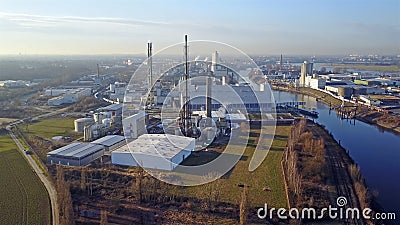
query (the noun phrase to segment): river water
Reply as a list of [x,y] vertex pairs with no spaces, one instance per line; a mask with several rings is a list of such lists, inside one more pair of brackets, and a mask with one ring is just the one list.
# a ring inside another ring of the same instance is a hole
[[400,217],[400,136],[360,121],[341,120],[334,111],[330,111],[328,106],[320,102],[317,102],[315,98],[308,96],[279,91],[274,91],[275,102],[288,101],[305,101],[307,105],[305,107],[319,112],[319,116],[315,121],[325,126],[341,144],[345,149],[350,151],[350,155],[360,167],[370,189],[378,193],[378,201],[384,208],[386,212],[396,212],[396,217]]

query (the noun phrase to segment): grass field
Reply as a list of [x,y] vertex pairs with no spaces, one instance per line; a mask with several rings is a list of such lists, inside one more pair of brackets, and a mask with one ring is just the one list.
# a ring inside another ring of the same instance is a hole
[[29,132],[26,132],[26,125],[22,125],[20,126],[20,130],[25,134],[31,135],[35,135],[39,136],[43,138],[51,138],[55,136],[72,136],[77,134],[73,131],[74,129],[74,119],[72,118],[55,118],[53,119],[46,119],[35,122],[29,125],[28,130],[29,128]]
[[[287,201],[283,177],[281,163],[284,148],[285,148],[288,135],[290,131],[291,126],[277,126],[275,134],[276,135],[271,148],[266,159],[264,161],[255,171],[251,172],[248,171],[248,167],[255,148],[254,146],[248,146],[245,151],[243,157],[246,160],[240,160],[233,169],[228,178],[220,179],[221,197],[220,201],[238,205],[241,195],[242,189],[237,186],[241,183],[249,186],[248,190],[250,206],[253,207],[261,207],[266,203],[272,207],[287,207]],[[179,195],[190,196],[197,196],[205,186],[201,184],[200,186],[190,187],[177,190]],[[249,141],[254,143],[258,142],[255,137],[250,137]],[[206,185],[213,185],[213,183],[205,184]]]
[[50,209],[49,198],[45,188],[20,153],[18,152],[15,144],[9,136],[1,135],[0,138],[0,213],[0,224],[50,224]]

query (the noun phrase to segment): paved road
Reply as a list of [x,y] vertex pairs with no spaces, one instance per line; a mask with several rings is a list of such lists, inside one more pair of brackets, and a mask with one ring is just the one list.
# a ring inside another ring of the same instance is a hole
[[11,129],[11,126],[7,126],[6,129],[8,130],[9,134],[18,147],[19,150],[33,169],[36,174],[37,174],[41,181],[44,185],[49,195],[51,204],[52,216],[52,224],[55,225],[59,224],[59,208],[57,202],[57,193],[54,185],[53,184],[43,172],[39,166],[36,163],[32,156],[30,155],[25,154],[23,145],[19,141],[14,134]]

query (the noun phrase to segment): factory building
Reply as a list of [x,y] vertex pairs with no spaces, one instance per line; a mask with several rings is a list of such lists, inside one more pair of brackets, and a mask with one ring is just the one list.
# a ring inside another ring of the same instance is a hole
[[309,87],[313,89],[325,89],[326,84],[326,80],[322,78],[319,78],[316,74],[312,76],[306,76],[305,78],[305,82],[304,87]]
[[[235,86],[227,85],[217,85],[213,84],[211,90],[211,110],[214,111],[218,110],[221,106],[225,105],[229,113],[230,112],[237,112],[237,111],[245,108],[249,111],[259,111],[260,107],[265,110],[270,110],[275,106],[271,92],[266,91],[267,89],[264,84],[260,85],[260,90],[253,90],[251,86],[244,84]],[[203,97],[206,92],[206,85],[196,85],[190,84],[188,87],[189,96],[191,97],[189,108],[194,111],[198,111],[206,109],[206,105],[205,98]],[[179,108],[182,103],[182,98],[180,90],[174,89],[165,97],[162,96],[157,99],[157,104],[167,105],[173,108]]]
[[370,96],[367,96],[361,95],[360,94],[359,99],[365,103],[370,106],[379,106],[381,103],[381,101],[377,99],[370,98]]
[[84,131],[84,127],[87,125],[92,124],[95,122],[93,118],[79,118],[81,119],[76,119],[74,122],[75,132],[82,132]]
[[122,112],[123,104],[113,104],[109,105],[105,107],[98,108],[97,111],[102,112],[111,112],[111,116],[121,116],[122,114]]
[[123,82],[115,82],[114,84],[110,84],[109,89],[110,94],[109,96],[110,100],[117,101],[122,101],[126,90],[126,86],[127,84]]
[[337,85],[333,86],[326,86],[326,91],[328,91],[338,96],[344,97],[344,98],[348,99],[352,96],[353,92],[353,87],[349,85]]
[[123,136],[117,135],[108,135],[106,136],[91,142],[93,144],[95,144],[100,145],[104,147],[105,151],[112,151],[115,149],[120,147],[125,144],[125,139]]
[[79,88],[77,89],[73,89],[69,90],[65,93],[57,97],[52,98],[48,100],[48,105],[51,106],[58,106],[64,104],[68,104],[77,102],[80,98],[91,95],[91,89],[89,88]]
[[123,125],[124,135],[129,139],[135,139],[139,137],[141,135],[147,133],[145,121],[145,112],[142,111],[138,113],[133,115],[126,118],[124,118]]
[[384,93],[384,90],[382,89],[370,87],[355,85],[330,85],[325,87],[325,90],[331,92],[331,93],[348,99],[353,95],[357,95],[376,94],[380,94]]
[[44,95],[47,96],[59,96],[66,93],[72,89],[47,89],[46,91],[45,89]]
[[57,164],[71,166],[84,166],[97,159],[102,156],[103,156],[104,152],[104,146],[100,145],[85,143],[76,142],[55,150],[47,153],[47,163]]
[[326,81],[326,79],[324,79],[315,74],[313,74],[313,63],[307,62],[309,61],[304,61],[304,62],[301,67],[301,70],[299,83],[300,87],[309,87],[313,89],[325,89]]
[[111,159],[113,164],[127,166],[139,166],[150,169],[156,169],[170,171],[174,170],[177,166],[191,154],[195,147],[195,139],[187,137],[165,134],[144,134],[137,139],[115,150],[111,154]]
[[308,76],[312,76],[313,70],[313,63],[309,63],[308,61],[304,61],[304,62],[301,67],[300,80],[300,86],[302,87],[306,86],[306,77]]
[[[88,125],[84,126],[84,141],[92,141],[97,139],[106,135],[110,127],[109,123],[94,123],[96,124]],[[108,121],[103,121],[106,122]]]

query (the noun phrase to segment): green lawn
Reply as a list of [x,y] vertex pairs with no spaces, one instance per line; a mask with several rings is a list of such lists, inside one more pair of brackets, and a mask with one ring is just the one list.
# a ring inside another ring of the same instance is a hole
[[50,224],[50,207],[49,198],[46,189],[32,170],[21,154],[17,151],[17,147],[10,137],[2,134],[0,137],[0,213],[0,224]]
[[74,129],[74,119],[72,118],[59,118],[61,119],[55,118],[57,119],[46,119],[38,121],[33,123],[28,126],[29,132],[28,134],[26,131],[26,125],[22,125],[21,124],[20,129],[23,133],[31,135],[36,135],[45,138],[51,138],[55,136],[70,136],[75,134]]
[[[239,161],[234,168],[227,179],[220,179],[221,197],[220,201],[235,204],[239,202],[242,189],[238,187],[239,183],[245,184],[249,186],[249,200],[251,207],[260,207],[267,203],[269,207],[287,207],[287,201],[282,171],[281,162],[283,151],[286,145],[287,138],[290,131],[291,126],[277,126],[274,141],[266,159],[263,162],[255,171],[251,172],[248,171],[248,167],[255,148],[254,146],[248,146],[245,151],[243,156],[244,160]],[[189,187],[176,190],[178,195],[197,197],[201,190],[205,188],[205,185],[214,185],[212,183],[193,187]],[[258,143],[255,137],[249,137],[250,141],[256,141],[253,143]]]

